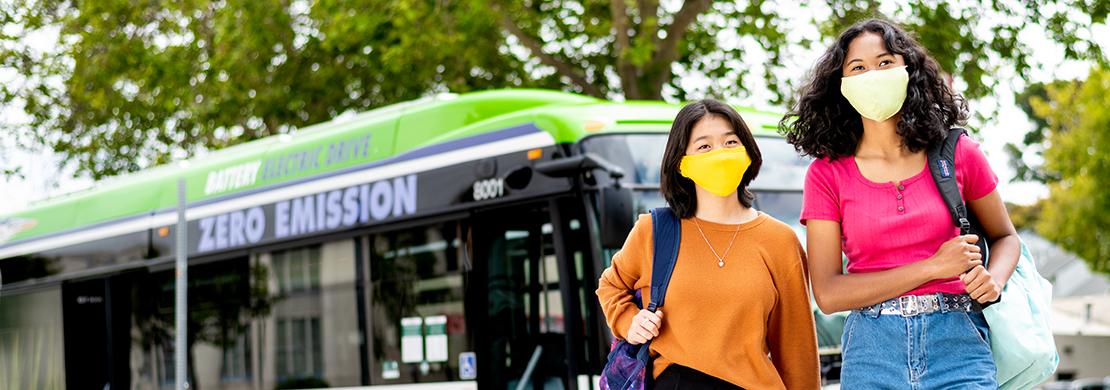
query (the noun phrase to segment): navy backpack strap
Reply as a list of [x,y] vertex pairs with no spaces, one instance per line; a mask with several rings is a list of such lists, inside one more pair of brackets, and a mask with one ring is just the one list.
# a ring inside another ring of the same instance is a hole
[[963,200],[956,180],[955,163],[955,152],[957,144],[961,135],[966,134],[966,130],[961,128],[954,128],[949,130],[945,140],[938,145],[931,147],[927,153],[930,171],[939,191],[951,214],[953,223],[960,228],[961,234],[970,234],[971,226],[966,206]]
[[927,152],[930,171],[939,191],[951,214],[953,223],[960,228],[960,235],[975,234],[979,235],[979,240],[976,244],[980,249],[983,256],[983,265],[986,266],[989,260],[989,248],[986,237],[982,228],[975,216],[969,212],[963,199],[956,179],[955,166],[955,151],[960,138],[968,132],[963,128],[954,128],[949,130],[947,137],[940,145],[932,148]]
[[668,206],[651,210],[653,225],[653,267],[650,294],[650,299],[647,309],[652,312],[663,306],[666,291],[676,262],[681,236],[680,221],[676,214]]

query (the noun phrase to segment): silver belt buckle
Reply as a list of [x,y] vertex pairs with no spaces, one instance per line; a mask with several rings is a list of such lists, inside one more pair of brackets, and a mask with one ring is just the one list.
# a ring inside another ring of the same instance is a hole
[[899,308],[903,317],[910,317],[919,314],[919,310],[917,298],[913,296],[903,296],[899,298]]

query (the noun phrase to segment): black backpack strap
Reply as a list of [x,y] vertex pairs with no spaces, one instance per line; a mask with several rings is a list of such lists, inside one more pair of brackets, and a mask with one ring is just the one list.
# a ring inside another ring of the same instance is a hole
[[927,153],[930,171],[938,189],[951,214],[953,223],[960,228],[960,235],[973,234],[979,235],[979,239],[976,243],[983,257],[983,266],[988,265],[990,253],[987,238],[981,225],[973,214],[969,213],[967,206],[962,197],[956,178],[956,171],[955,150],[961,136],[967,134],[967,130],[960,128],[954,128],[949,130],[945,140],[938,145],[929,149]]
[[679,218],[668,206],[651,210],[653,225],[653,267],[650,294],[650,299],[647,310],[654,312],[663,305],[666,292],[676,263],[681,235],[681,227]]
[[937,187],[950,212],[954,224],[960,228],[961,234],[969,234],[971,230],[971,223],[968,217],[968,212],[956,180],[955,163],[955,152],[960,136],[966,134],[966,130],[961,128],[952,128],[948,133],[944,141],[930,148],[927,153],[929,167]]

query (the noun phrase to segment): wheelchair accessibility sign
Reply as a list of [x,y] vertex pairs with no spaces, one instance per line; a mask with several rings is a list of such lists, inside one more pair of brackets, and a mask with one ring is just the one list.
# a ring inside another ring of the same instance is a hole
[[459,378],[462,380],[471,380],[476,379],[477,373],[476,360],[476,356],[474,352],[464,352],[459,354]]

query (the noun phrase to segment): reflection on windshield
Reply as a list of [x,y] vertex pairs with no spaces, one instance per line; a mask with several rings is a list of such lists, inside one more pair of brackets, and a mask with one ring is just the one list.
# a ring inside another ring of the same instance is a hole
[[[768,189],[779,190],[799,190],[803,189],[805,174],[812,159],[799,156],[795,149],[782,138],[773,137],[756,137],[762,156],[763,162],[757,177],[750,186],[754,190]],[[790,219],[797,219],[796,215]]]
[[802,229],[799,219],[801,211],[802,195],[802,191],[755,191],[756,198],[754,203],[755,208],[766,213],[798,230]]
[[667,139],[667,134],[663,133],[653,134],[621,134],[603,135],[586,138],[581,143],[584,152],[596,153],[621,167],[626,173],[625,177],[635,183],[644,184],[659,184],[661,162]]
[[[580,142],[584,152],[596,153],[625,170],[627,179],[638,184],[659,184],[661,162],[668,134],[663,133],[651,134],[609,134],[589,137]],[[755,137],[764,161],[759,174],[750,187],[754,190],[766,189],[781,190],[801,190],[804,182],[804,178],[810,159],[800,157],[792,146],[779,137]]]
[[754,191],[756,196],[754,206],[756,209],[768,214],[790,226],[798,237],[804,248],[806,241],[804,228],[799,221],[800,217],[803,194],[801,191]]

